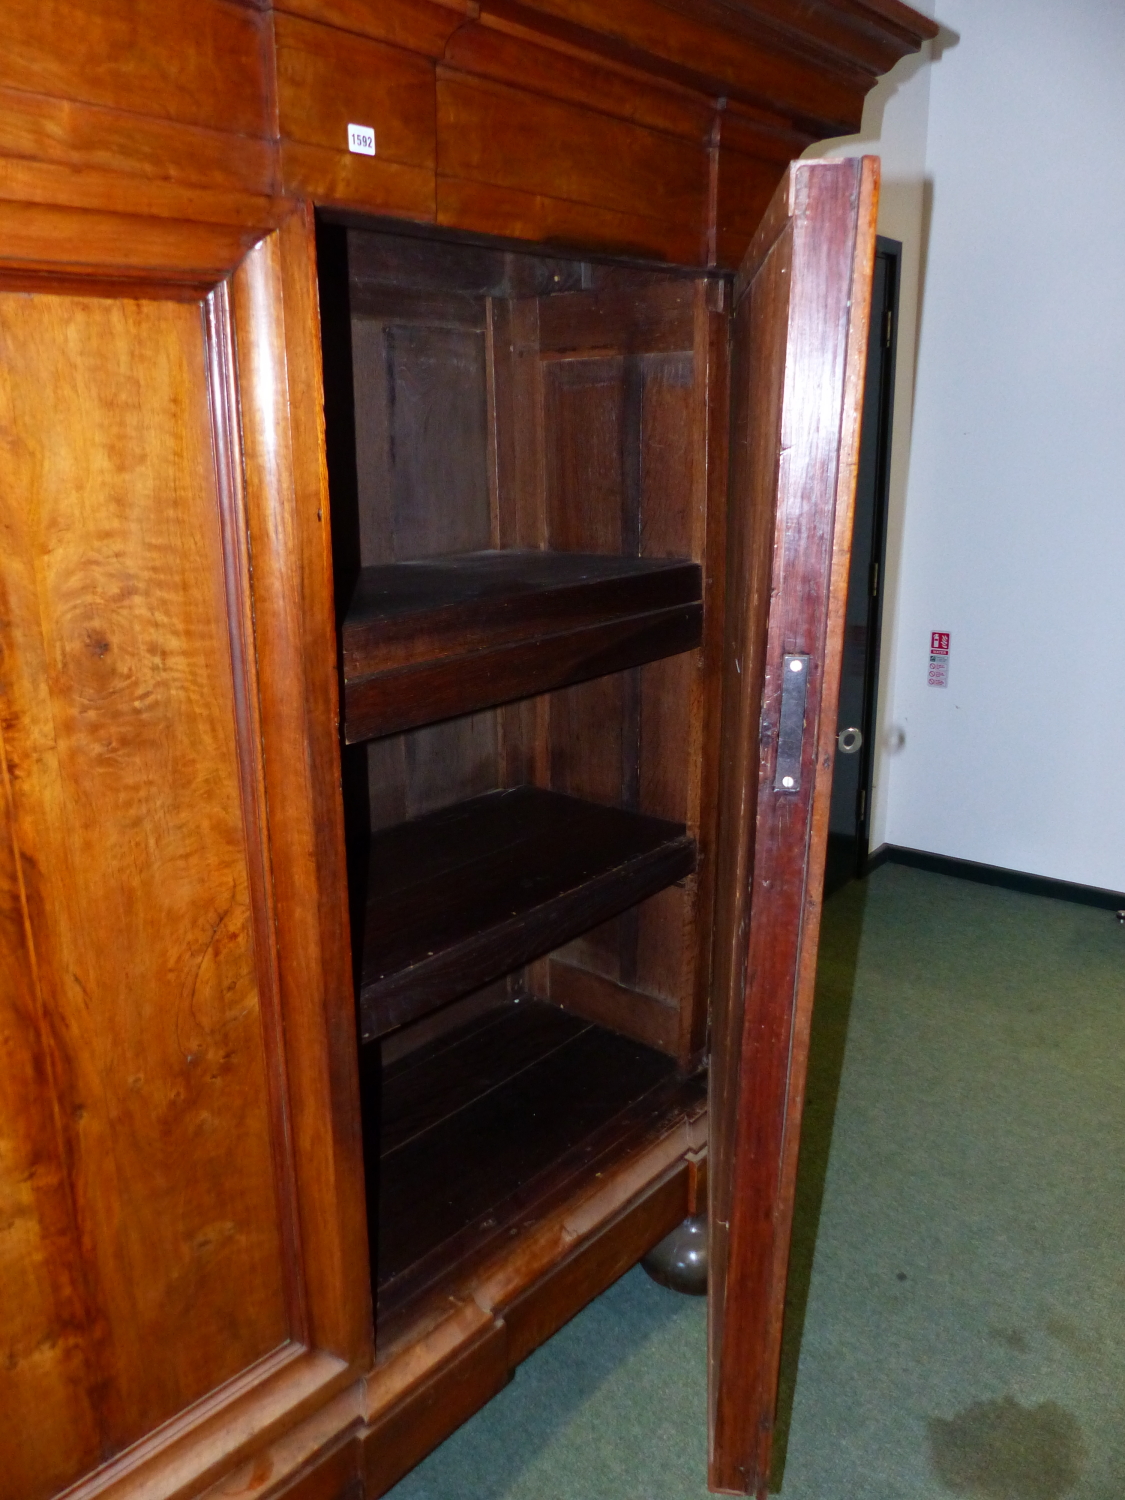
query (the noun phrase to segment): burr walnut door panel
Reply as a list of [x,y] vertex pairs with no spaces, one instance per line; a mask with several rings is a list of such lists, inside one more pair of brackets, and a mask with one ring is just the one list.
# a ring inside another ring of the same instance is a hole
[[867,159],[794,165],[779,190],[747,254],[736,282],[732,347],[732,413],[717,896],[714,952],[710,1121],[710,1337],[711,1485],[717,1492],[765,1495],[768,1479],[794,1187],[819,926],[875,233],[878,162]]
[[[326,1297],[333,1255],[339,1284],[349,1230],[333,1222],[327,1188],[314,1224],[303,1152],[314,1146],[321,1173],[333,1177],[335,1135],[327,1084],[309,1083],[307,1057],[288,1068],[281,1031],[290,963],[276,922],[293,869],[291,826],[271,854],[262,724],[276,709],[274,622],[255,643],[247,546],[256,516],[273,515],[273,540],[263,535],[261,569],[276,572],[292,508],[282,475],[286,433],[271,426],[286,368],[268,338],[281,302],[282,266],[278,235],[200,302],[160,296],[84,295],[84,287],[0,293],[0,1074],[0,1497],[39,1500],[96,1469],[90,1494],[150,1475],[161,1494],[192,1494],[232,1460],[259,1429],[285,1422],[345,1377],[369,1336],[365,1298]],[[254,306],[254,334],[236,347],[240,303]],[[291,715],[290,741],[270,753],[309,759]],[[324,1010],[323,977],[303,995],[306,1017]],[[336,1007],[347,1016],[346,968]],[[350,1237],[363,1265],[362,1225]]]

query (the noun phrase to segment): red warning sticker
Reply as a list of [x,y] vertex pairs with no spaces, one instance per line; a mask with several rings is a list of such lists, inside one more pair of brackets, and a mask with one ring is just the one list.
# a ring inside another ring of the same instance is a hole
[[931,635],[931,644],[928,673],[928,686],[944,688],[948,686],[949,657],[950,653],[950,633],[934,631]]

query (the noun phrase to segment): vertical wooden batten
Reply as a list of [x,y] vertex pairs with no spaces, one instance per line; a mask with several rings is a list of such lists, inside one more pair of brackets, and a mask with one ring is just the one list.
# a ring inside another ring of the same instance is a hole
[[253,598],[271,849],[279,915],[277,929],[295,1148],[304,1192],[300,1203],[306,1282],[314,1290],[309,1312],[312,1340],[353,1364],[369,1351],[370,1317],[349,929],[339,781],[336,654],[327,478],[324,462],[320,357],[315,318],[315,254],[311,213],[297,213],[249,255],[232,282],[247,467],[248,543],[253,562]]

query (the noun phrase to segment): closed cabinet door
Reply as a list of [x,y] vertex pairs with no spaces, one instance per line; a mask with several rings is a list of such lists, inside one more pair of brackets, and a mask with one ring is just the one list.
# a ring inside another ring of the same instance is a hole
[[81,1494],[196,1494],[270,1431],[280,1431],[352,1377],[370,1343],[359,1148],[346,1123],[355,1088],[346,928],[316,917],[315,889],[329,880],[339,851],[309,789],[317,756],[332,753],[306,721],[332,683],[315,677],[302,652],[300,601],[332,636],[324,549],[317,550],[317,474],[301,479],[301,436],[289,428],[287,384],[316,362],[283,345],[286,308],[311,331],[312,283],[302,222],[262,242],[230,276],[194,292],[153,281],[129,289],[75,279],[0,285],[0,1194],[0,1497],[40,1500],[84,1479]]
[[768,1481],[791,1220],[821,905],[875,234],[879,162],[867,158],[793,165],[779,189],[738,273],[733,314],[731,467],[716,924],[714,945],[710,1127],[710,1483],[720,1493],[765,1495]]

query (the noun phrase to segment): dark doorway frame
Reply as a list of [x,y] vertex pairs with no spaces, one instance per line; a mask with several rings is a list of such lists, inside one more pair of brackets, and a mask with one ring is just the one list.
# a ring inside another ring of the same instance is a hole
[[[825,881],[826,894],[867,872],[870,842],[881,639],[885,585],[887,528],[892,451],[897,337],[899,326],[902,243],[879,235],[876,244],[876,266],[861,433],[858,486],[870,486],[866,502],[858,491],[845,635],[845,672],[857,669],[856,656],[862,651],[862,712],[859,725],[864,735],[858,758],[854,834],[838,831],[842,816],[835,778]],[[851,636],[857,611],[857,590],[864,590],[868,604],[861,645]],[[846,767],[848,782],[856,779],[851,766]],[[842,757],[838,747],[836,765],[840,775]],[[845,694],[841,693],[841,713],[845,713]]]

